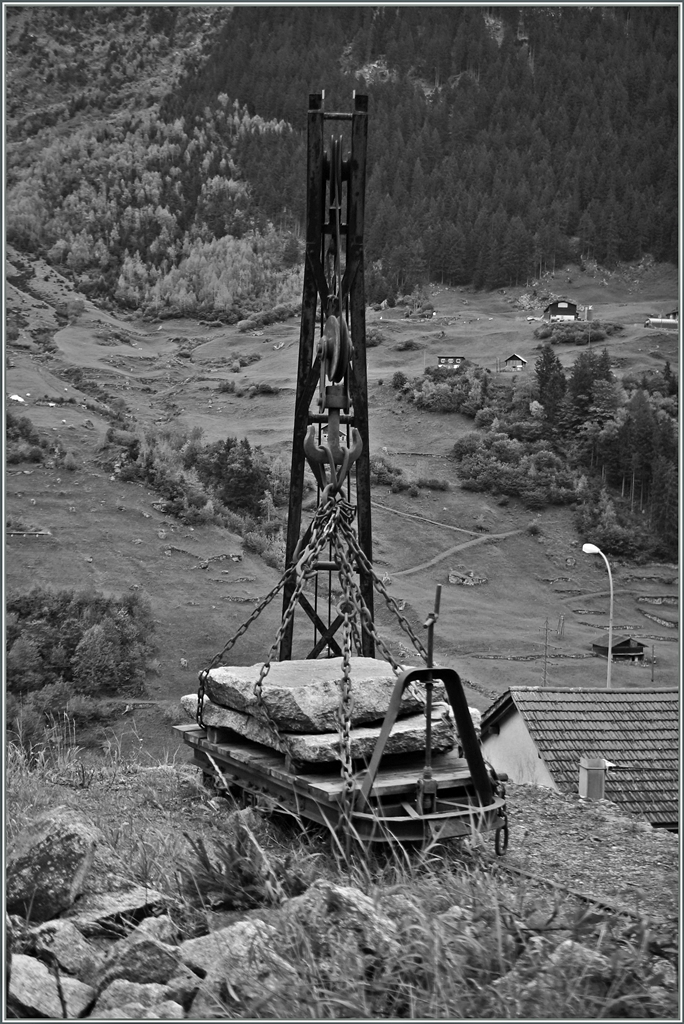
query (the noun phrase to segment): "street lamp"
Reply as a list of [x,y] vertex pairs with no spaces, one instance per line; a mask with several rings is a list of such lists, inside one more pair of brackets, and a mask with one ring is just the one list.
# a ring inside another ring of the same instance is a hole
[[597,554],[601,556],[605,562],[608,573],[610,589],[609,627],[608,644],[607,684],[607,689],[611,688],[612,645],[613,611],[613,583],[611,570],[608,560],[605,555],[596,545],[589,543],[584,543],[582,549],[583,553],[588,554]]

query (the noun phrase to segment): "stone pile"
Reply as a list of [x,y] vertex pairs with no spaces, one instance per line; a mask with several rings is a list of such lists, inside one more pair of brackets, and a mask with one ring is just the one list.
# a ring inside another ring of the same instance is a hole
[[[229,729],[248,739],[284,753],[303,763],[322,763],[334,761],[339,757],[338,721],[343,670],[342,657],[330,659],[274,662],[263,680],[260,701],[254,692],[262,669],[261,664],[244,667],[222,667],[211,670],[206,681],[202,715],[204,723],[210,729]],[[372,754],[389,706],[396,679],[388,662],[362,657],[352,657],[350,674],[352,702],[351,721],[351,752],[354,759],[369,758]],[[406,753],[425,750],[424,685],[404,690],[398,717],[385,747],[386,754]],[[442,682],[435,681],[433,694],[432,749],[437,752],[452,749],[458,740]],[[182,698],[181,704],[190,718],[196,718],[198,696],[191,694]]]
[[100,830],[65,806],[42,815],[8,846],[5,961],[7,1010],[11,1018],[121,1020],[226,1019],[228,1009],[260,1008],[272,998],[281,1007],[290,988],[293,1016],[306,1016],[310,993],[297,987],[297,970],[277,952],[278,929],[321,927],[331,944],[318,950],[321,966],[338,956],[341,941],[371,966],[399,955],[397,927],[393,919],[357,889],[318,879],[302,894],[259,909],[233,913],[231,923],[200,934],[184,935],[179,900],[133,884],[123,876]]

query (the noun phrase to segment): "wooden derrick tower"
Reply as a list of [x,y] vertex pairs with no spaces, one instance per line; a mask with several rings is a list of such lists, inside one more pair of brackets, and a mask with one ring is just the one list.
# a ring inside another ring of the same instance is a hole
[[[434,610],[424,624],[429,636],[425,647],[373,568],[372,555],[363,239],[368,97],[354,95],[353,113],[324,113],[322,93],[309,96],[306,253],[294,423],[285,572],[199,677],[198,693],[187,698],[195,720],[176,727],[193,750],[193,760],[208,781],[230,791],[240,799],[260,799],[264,793],[296,816],[323,824],[345,837],[340,849],[349,856],[352,840],[364,843],[411,842],[471,836],[474,831],[494,831],[496,853],[504,853],[508,840],[505,792],[496,774],[485,764],[460,678],[455,669],[433,666],[433,637],[442,587],[437,588]],[[334,712],[337,730],[331,745],[330,724],[311,726],[312,734],[293,731],[291,721],[279,720],[274,693],[306,687],[326,706],[331,682],[337,690]],[[260,666],[227,667],[233,645],[283,589],[282,620],[267,656]],[[412,643],[426,667],[401,666],[374,625],[374,590]],[[313,642],[306,659],[327,658],[309,671],[292,653],[295,621],[303,610],[313,626]],[[377,688],[382,725],[369,725],[354,704],[368,686]],[[305,525],[302,520],[306,465],[317,483],[316,502]],[[343,155],[344,138],[331,136],[327,151],[324,144],[325,121],[347,122],[350,152]],[[438,704],[432,702],[435,681],[443,685]],[[375,731],[372,754],[363,742]]]
[[[307,165],[306,248],[286,546],[286,568],[291,567],[307,535],[302,530],[302,508],[307,460],[317,480],[317,506],[335,479],[346,492],[347,501],[355,505],[358,542],[369,565],[355,564],[361,594],[372,619],[373,611],[372,553],[363,234],[368,120],[368,96],[354,94],[353,113],[324,112],[324,93],[309,95]],[[330,657],[343,653],[335,635],[343,620],[333,607],[329,598],[332,575],[340,566],[335,560],[318,559],[313,601],[301,593],[298,602],[313,624],[313,644],[307,658],[316,658],[326,649]],[[331,137],[325,149],[325,122],[351,122],[351,151],[343,156],[343,137]],[[290,617],[278,651],[280,661],[292,659],[294,616]],[[375,652],[373,634],[364,621],[360,627],[361,655],[372,658]],[[295,591],[295,578],[288,579],[283,591],[283,616]],[[327,598],[319,595],[319,576],[327,576]],[[318,410],[313,412],[311,406],[318,387]]]

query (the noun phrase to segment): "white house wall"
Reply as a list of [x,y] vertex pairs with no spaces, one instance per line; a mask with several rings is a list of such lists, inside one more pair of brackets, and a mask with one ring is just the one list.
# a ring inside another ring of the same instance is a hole
[[531,736],[520,714],[516,711],[501,722],[499,734],[488,734],[483,741],[483,750],[485,758],[490,762],[497,772],[505,772],[513,782],[530,784],[556,790],[558,789]]

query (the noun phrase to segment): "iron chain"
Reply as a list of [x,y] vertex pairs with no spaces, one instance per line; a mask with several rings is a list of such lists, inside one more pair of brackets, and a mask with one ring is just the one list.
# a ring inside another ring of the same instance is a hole
[[203,717],[203,707],[206,688],[206,680],[211,670],[221,663],[224,657],[281,590],[294,573],[296,567],[291,565],[271,591],[265,596],[245,622],[241,625],[235,635],[227,641],[222,650],[214,656],[208,668],[203,670],[199,674],[198,701],[196,715],[196,719],[200,728],[205,728]]

